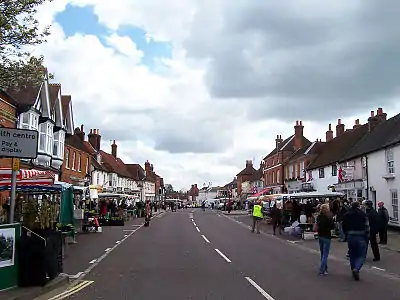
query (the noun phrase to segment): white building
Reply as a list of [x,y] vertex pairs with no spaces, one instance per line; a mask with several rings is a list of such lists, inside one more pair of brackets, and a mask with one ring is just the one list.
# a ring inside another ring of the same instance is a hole
[[10,89],[6,91],[24,108],[24,112],[20,114],[17,123],[17,128],[39,131],[38,150],[38,155],[36,159],[22,160],[22,163],[32,163],[34,167],[37,166],[41,169],[45,169],[52,170],[55,175],[55,181],[59,180],[59,172],[64,159],[64,146],[66,134],[73,134],[73,117],[71,96],[61,96],[61,84],[49,84],[47,73],[42,84],[35,86],[28,85],[19,90],[14,90]]
[[400,189],[400,154],[400,114],[386,121],[386,114],[379,108],[375,117],[372,111],[369,120],[369,125],[368,132],[360,142],[352,148],[343,160],[348,162],[351,161],[354,166],[354,181],[360,181],[362,191],[357,192],[367,199],[371,200],[376,206],[377,202],[382,201],[388,210],[390,218],[390,224],[394,226],[400,226],[399,221],[399,204],[398,197]]
[[199,196],[197,197],[197,201],[200,206],[202,202],[208,199],[213,199],[217,198],[217,194],[219,187],[203,187],[203,188],[199,190]]

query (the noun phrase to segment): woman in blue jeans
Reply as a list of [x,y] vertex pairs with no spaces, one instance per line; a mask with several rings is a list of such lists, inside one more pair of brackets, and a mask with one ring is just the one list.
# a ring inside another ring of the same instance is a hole
[[328,275],[328,267],[327,263],[331,244],[331,231],[335,228],[332,216],[329,208],[329,204],[323,204],[320,209],[320,213],[317,218],[317,229],[320,249],[321,257],[321,261],[319,271],[319,275]]

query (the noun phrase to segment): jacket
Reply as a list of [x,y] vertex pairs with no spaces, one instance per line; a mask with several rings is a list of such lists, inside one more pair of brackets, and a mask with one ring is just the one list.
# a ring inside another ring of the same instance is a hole
[[344,214],[342,222],[343,230],[346,234],[369,234],[369,222],[367,214],[359,208],[354,208],[352,207]]

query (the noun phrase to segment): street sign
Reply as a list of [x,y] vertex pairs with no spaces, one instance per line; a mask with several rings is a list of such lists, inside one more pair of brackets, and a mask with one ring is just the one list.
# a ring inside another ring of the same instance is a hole
[[29,157],[33,159],[37,157],[38,145],[38,131],[33,130],[29,130],[9,128],[0,128],[0,157],[25,158],[29,159]]

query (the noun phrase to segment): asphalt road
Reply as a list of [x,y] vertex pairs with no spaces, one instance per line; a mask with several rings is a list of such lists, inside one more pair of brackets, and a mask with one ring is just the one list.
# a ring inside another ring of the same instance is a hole
[[400,299],[400,278],[370,269],[361,272],[361,282],[353,282],[347,261],[334,260],[329,263],[330,274],[326,276],[318,276],[318,254],[303,247],[269,235],[251,233],[248,228],[214,212],[197,210],[193,214],[193,222],[190,216],[190,210],[178,212],[168,212],[158,218],[154,218],[149,228],[141,227],[114,248],[108,251],[107,256],[102,260],[80,281],[82,289],[65,299],[93,300],[98,299],[169,299],[173,300],[188,299],[230,299],[251,299],[286,300],[301,299],[310,300],[383,299],[388,300]]

